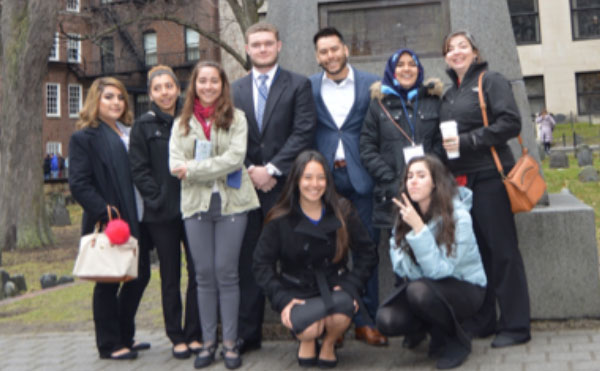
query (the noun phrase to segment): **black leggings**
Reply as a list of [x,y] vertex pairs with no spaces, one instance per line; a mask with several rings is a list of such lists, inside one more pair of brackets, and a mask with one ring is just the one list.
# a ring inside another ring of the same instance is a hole
[[[295,334],[299,334],[305,330],[309,325],[328,316],[325,303],[321,296],[305,299],[305,304],[298,304],[293,306],[290,312],[290,320],[292,324],[292,329]],[[351,295],[343,291],[333,291],[331,296],[334,305],[331,311],[332,314],[337,313],[346,315],[350,318],[352,318],[354,311],[354,301]]]
[[453,278],[447,278],[439,280],[434,280],[425,278],[409,282],[404,290],[393,299],[384,304],[378,311],[376,319],[378,329],[385,335],[390,336],[407,335],[422,331],[433,331],[440,330],[445,334],[452,337],[455,333],[456,321],[461,321],[475,314],[481,305],[485,294],[485,288]]

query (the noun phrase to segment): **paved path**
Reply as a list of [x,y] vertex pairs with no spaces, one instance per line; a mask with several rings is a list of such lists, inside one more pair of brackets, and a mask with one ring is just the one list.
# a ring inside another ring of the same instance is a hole
[[[138,339],[152,342],[152,349],[140,353],[139,359],[132,361],[99,360],[95,349],[93,334],[80,332],[60,333],[0,334],[0,371],[41,370],[189,370],[193,370],[193,359],[179,360],[172,358],[170,344],[163,333],[139,330]],[[459,370],[488,371],[553,371],[600,370],[600,330],[584,330],[534,331],[532,341],[526,345],[501,349],[489,348],[490,339],[479,339],[473,342],[473,353]],[[338,370],[435,370],[435,362],[426,358],[426,344],[421,344],[415,352],[401,348],[401,338],[393,338],[389,347],[383,348],[370,347],[353,340],[347,340],[344,347],[339,350]],[[295,359],[296,343],[291,341],[273,341],[263,343],[263,349],[244,355],[242,370],[300,370]],[[222,361],[218,361],[206,370],[226,370]]]

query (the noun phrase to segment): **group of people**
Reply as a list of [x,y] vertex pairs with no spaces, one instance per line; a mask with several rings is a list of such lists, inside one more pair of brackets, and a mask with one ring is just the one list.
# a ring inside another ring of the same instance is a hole
[[63,158],[63,156],[56,153],[51,154],[47,153],[44,158],[43,165],[44,179],[49,179],[66,178],[68,174],[68,159]]
[[[387,336],[405,336],[403,346],[413,349],[430,335],[429,353],[441,369],[458,367],[469,356],[471,338],[494,335],[493,348],[519,344],[530,340],[529,305],[526,278],[507,195],[489,150],[494,145],[506,170],[515,164],[506,142],[520,132],[520,117],[507,79],[489,70],[472,36],[461,30],[445,37],[443,52],[453,84],[443,95],[440,80],[424,80],[425,71],[416,53],[401,48],[389,58],[381,78],[350,66],[348,49],[338,29],[325,27],[314,36],[315,57],[323,72],[307,78],[277,65],[282,44],[276,27],[263,21],[248,28],[244,39],[253,70],[231,85],[223,68],[215,62],[201,61],[194,67],[183,104],[179,103],[180,85],[171,67],[159,65],[147,72],[151,109],[133,122],[124,85],[115,78],[102,77],[92,83],[70,144],[70,191],[83,208],[82,234],[91,233],[95,224],[108,222],[107,205],[117,207],[140,246],[138,278],[125,283],[95,283],[93,309],[97,345],[101,359],[132,359],[151,345],[135,340],[134,316],[150,276],[149,251],[156,246],[159,258],[164,322],[174,358],[186,359],[195,354],[196,369],[214,364],[218,347],[217,326],[220,318],[222,333],[221,357],[229,370],[242,366],[241,354],[261,347],[265,294],[284,325],[298,340],[297,360],[300,366],[336,367],[338,360],[336,351],[353,321],[356,338],[372,345],[387,345]],[[398,284],[389,297],[378,305],[378,236],[390,236],[390,255]],[[485,71],[483,86],[491,125],[484,127],[477,96],[477,77]],[[179,287],[182,250],[186,256],[188,279],[184,310]],[[438,124],[451,119],[458,123],[458,136],[442,138]],[[445,152],[459,150],[460,157],[449,159]]]

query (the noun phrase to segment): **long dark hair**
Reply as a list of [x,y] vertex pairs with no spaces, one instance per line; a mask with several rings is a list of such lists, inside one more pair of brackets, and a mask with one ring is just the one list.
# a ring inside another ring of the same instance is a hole
[[265,224],[277,218],[288,215],[299,202],[300,195],[298,186],[307,164],[311,161],[318,162],[323,168],[326,178],[326,188],[322,198],[323,203],[334,211],[334,214],[341,223],[341,227],[337,230],[336,245],[336,252],[333,261],[335,263],[339,262],[345,257],[348,250],[348,233],[345,220],[350,210],[348,202],[340,199],[335,190],[333,177],[326,161],[322,154],[314,150],[307,150],[299,154],[292,166],[281,194],[275,206],[270,210],[265,219]]
[[[448,257],[452,254],[455,243],[455,224],[453,216],[453,198],[458,192],[456,183],[449,171],[437,157],[430,155],[426,155],[421,157],[415,157],[410,160],[406,166],[403,175],[403,181],[400,187],[400,194],[404,193],[408,194],[406,185],[408,176],[408,171],[412,165],[419,162],[424,162],[430,173],[434,187],[431,194],[431,200],[427,212],[423,213],[420,209],[419,205],[411,200],[412,205],[421,217],[424,223],[428,223],[431,219],[440,217],[441,221],[441,225],[435,237],[438,245],[444,244],[446,248],[446,253]],[[396,240],[396,246],[407,252],[413,261],[416,262],[414,254],[408,243],[405,240],[405,235],[413,229],[398,216],[395,226]]]
[[205,67],[209,67],[217,69],[221,80],[222,86],[221,94],[215,103],[214,122],[216,127],[221,129],[228,130],[233,120],[234,108],[230,91],[230,85],[226,73],[219,63],[211,61],[202,61],[197,63],[190,78],[188,86],[186,90],[185,99],[179,123],[180,127],[184,127],[184,134],[187,135],[190,129],[189,121],[194,111],[194,102],[197,97],[196,90],[196,80],[201,69]]

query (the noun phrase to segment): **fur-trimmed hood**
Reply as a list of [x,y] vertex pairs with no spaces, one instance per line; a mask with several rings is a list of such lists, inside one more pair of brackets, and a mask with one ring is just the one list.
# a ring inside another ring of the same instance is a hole
[[[441,97],[443,92],[443,84],[440,78],[429,78],[423,83],[423,87],[427,87],[427,93],[432,96],[436,96]],[[370,86],[371,99],[377,99],[381,100],[386,95],[381,92],[381,85],[382,85],[381,81],[377,81]]]

